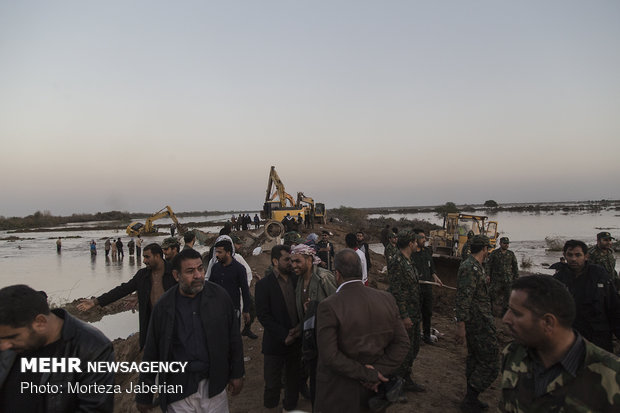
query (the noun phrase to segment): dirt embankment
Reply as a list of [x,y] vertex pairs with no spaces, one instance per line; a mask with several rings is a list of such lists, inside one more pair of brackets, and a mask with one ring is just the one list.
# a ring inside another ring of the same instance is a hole
[[[441,409],[444,413],[459,412],[458,405],[465,392],[465,367],[466,347],[455,344],[454,325],[454,304],[455,294],[453,290],[434,288],[435,300],[435,313],[433,317],[433,327],[437,329],[441,335],[436,345],[422,345],[413,367],[414,379],[427,387],[426,393],[407,393],[408,403],[395,405],[389,408],[387,412],[435,412]],[[243,391],[238,396],[229,398],[231,412],[239,413],[264,411],[262,406],[264,385],[263,376],[263,357],[261,353],[262,327],[257,320],[251,329],[260,337],[256,341],[243,337],[246,373]],[[246,241],[241,251],[255,274],[263,275],[270,262],[268,254],[264,252],[254,257],[250,252],[254,248],[259,237],[242,232],[238,234]],[[114,341],[116,360],[137,361],[142,357],[138,350],[138,336],[134,335],[127,339]],[[72,313],[87,321],[99,320],[103,315],[122,311],[133,302],[131,298],[127,298],[102,309],[97,309],[85,314],[78,313],[75,308],[75,302],[65,307]],[[382,289],[387,288],[385,275],[380,272],[386,264],[383,256],[370,251],[372,266],[369,276],[371,286]],[[316,227],[313,232],[320,233],[323,227],[333,234],[331,238],[336,250],[344,248],[344,238],[346,233],[359,229],[343,224],[331,223],[326,225]],[[123,393],[115,397],[115,412],[136,412],[133,394]],[[498,378],[490,388],[480,397],[492,406],[497,406],[500,393]],[[130,382],[137,382],[138,374],[118,374],[115,381],[126,389]],[[308,401],[300,397],[298,408],[303,411],[311,412],[311,406]],[[497,322],[500,341],[503,345],[508,341],[508,337],[504,332],[498,318]],[[378,231],[374,228],[370,233],[369,243],[378,242]]]

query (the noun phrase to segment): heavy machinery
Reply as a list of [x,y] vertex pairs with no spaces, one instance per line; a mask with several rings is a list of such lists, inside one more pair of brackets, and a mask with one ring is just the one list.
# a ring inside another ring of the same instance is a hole
[[277,173],[274,166],[271,166],[266,193],[265,202],[261,214],[261,218],[268,221],[265,226],[265,233],[269,236],[274,238],[285,232],[281,222],[289,213],[293,218],[297,219],[300,214],[304,221],[306,216],[310,216],[312,221],[321,223],[325,223],[326,210],[324,204],[314,202],[313,198],[305,196],[303,192],[297,192],[297,202],[290,194],[286,192],[284,185]]
[[305,196],[303,192],[297,192],[297,201],[296,206],[306,208],[306,212],[305,216],[309,214],[312,218],[312,224],[315,222],[321,224],[325,224],[326,220],[326,211],[324,203],[315,203],[313,198]]
[[482,234],[488,236],[492,247],[495,247],[498,233],[497,231],[498,225],[497,221],[488,221],[488,217],[476,215],[456,213],[449,213],[444,216],[443,229],[429,231],[429,242],[433,252],[433,257],[438,274],[444,282],[456,281],[456,275],[461,259],[461,253],[463,246],[467,240],[467,235],[469,231],[473,231],[474,235]]
[[444,216],[443,229],[429,231],[430,245],[432,246],[434,255],[460,258],[462,248],[466,241],[468,232],[471,231],[476,235],[481,234],[489,237],[492,247],[496,245],[497,231],[497,221],[487,221],[489,217],[476,215],[455,213],[449,213]]
[[159,219],[166,218],[170,218],[176,226],[178,233],[181,234],[185,233],[185,229],[182,224],[180,224],[170,206],[166,206],[149,217],[146,220],[144,224],[137,221],[132,223],[127,227],[126,231],[129,236],[156,234],[158,230],[154,227],[153,222]]
[[300,213],[304,218],[306,211],[303,206],[297,205],[293,197],[286,192],[284,185],[277,173],[274,166],[271,166],[268,182],[265,201],[261,215],[261,219],[280,221],[288,214],[295,217]]

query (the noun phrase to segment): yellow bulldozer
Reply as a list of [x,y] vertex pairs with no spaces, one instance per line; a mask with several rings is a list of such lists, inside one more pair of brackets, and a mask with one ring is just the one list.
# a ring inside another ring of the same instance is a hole
[[470,230],[476,235],[481,234],[489,237],[492,248],[495,248],[498,232],[498,225],[497,221],[489,221],[487,216],[457,213],[449,213],[444,216],[443,226],[442,229],[429,231],[429,242],[433,252],[433,257],[438,274],[443,281],[451,283],[456,282],[456,275],[461,259],[461,253],[463,246],[467,240],[467,235]]
[[154,225],[153,222],[159,219],[166,218],[170,218],[176,226],[178,233],[181,234],[185,233],[185,228],[178,220],[170,206],[166,206],[149,217],[148,217],[144,223],[137,221],[128,225],[126,231],[129,236],[156,234],[157,230]]

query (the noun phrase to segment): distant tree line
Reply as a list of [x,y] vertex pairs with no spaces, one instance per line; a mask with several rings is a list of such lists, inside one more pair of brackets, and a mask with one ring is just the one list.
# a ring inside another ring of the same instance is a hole
[[23,217],[8,217],[0,216],[0,230],[25,229],[54,226],[72,223],[77,223],[93,221],[129,221],[132,215],[128,212],[115,211],[99,212],[95,214],[73,214],[69,216],[54,216],[48,211],[36,211],[34,214]]

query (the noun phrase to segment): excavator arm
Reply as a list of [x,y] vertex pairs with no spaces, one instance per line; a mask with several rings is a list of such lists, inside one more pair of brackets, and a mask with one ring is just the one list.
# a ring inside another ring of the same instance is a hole
[[179,234],[183,234],[185,230],[184,226],[179,222],[176,216],[172,210],[170,206],[166,206],[152,215],[146,219],[144,226],[140,228],[141,227],[134,228],[136,223],[132,223],[127,229],[127,233],[132,236],[144,233],[147,234],[156,232],[154,225],[154,221],[164,218],[169,217],[173,221],[177,228]]
[[[275,166],[271,166],[268,182],[266,196],[266,202],[272,201],[277,197],[280,204],[280,207],[285,208],[287,205],[287,200],[290,207],[295,207],[295,201],[293,197],[285,191],[285,188],[283,183],[279,177],[275,169]],[[272,187],[275,187],[273,193],[272,192]]]

